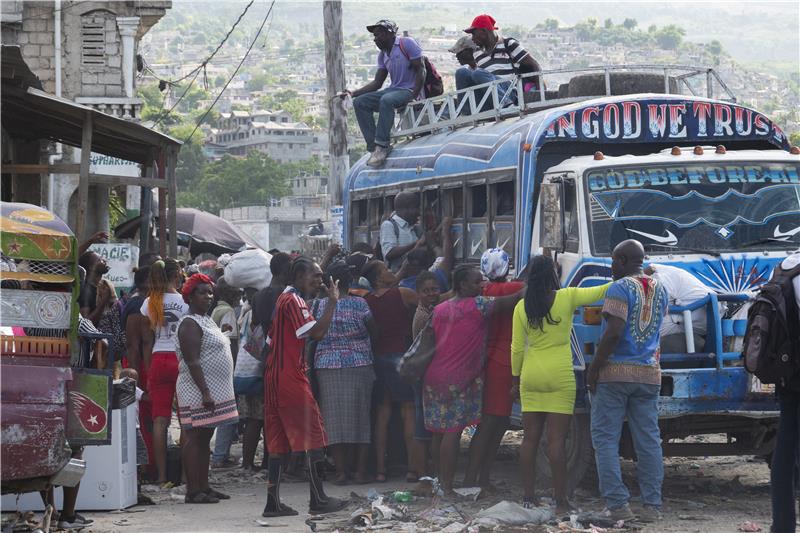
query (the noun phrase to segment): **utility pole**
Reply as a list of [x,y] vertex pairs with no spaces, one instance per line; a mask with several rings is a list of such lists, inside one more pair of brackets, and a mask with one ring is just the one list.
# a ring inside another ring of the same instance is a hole
[[328,189],[334,206],[332,210],[334,231],[334,239],[340,241],[342,237],[340,233],[343,214],[340,207],[343,201],[342,189],[344,181],[349,170],[349,157],[347,151],[347,112],[344,106],[344,100],[336,96],[346,88],[344,68],[342,17],[342,0],[323,0],[323,11],[328,112],[329,120],[329,178]]

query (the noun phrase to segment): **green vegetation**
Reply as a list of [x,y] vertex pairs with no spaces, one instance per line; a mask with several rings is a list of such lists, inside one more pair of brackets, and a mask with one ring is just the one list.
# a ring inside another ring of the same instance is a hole
[[287,180],[303,172],[318,173],[324,169],[317,158],[302,163],[280,164],[260,152],[252,151],[247,156],[242,158],[225,155],[222,159],[202,165],[198,174],[196,168],[192,170],[193,176],[182,176],[185,181],[182,186],[179,180],[178,205],[195,207],[215,213],[222,209],[242,204],[264,203],[269,199],[287,195],[290,191]]

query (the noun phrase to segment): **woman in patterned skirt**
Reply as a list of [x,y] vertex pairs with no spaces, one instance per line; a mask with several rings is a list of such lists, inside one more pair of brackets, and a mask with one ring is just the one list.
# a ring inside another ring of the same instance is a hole
[[[319,387],[319,403],[323,418],[329,446],[336,468],[335,485],[346,485],[350,479],[361,485],[372,481],[367,475],[369,447],[371,440],[371,398],[375,376],[373,365],[371,338],[375,337],[376,329],[369,306],[363,298],[349,294],[340,296],[327,335],[317,343],[314,360],[315,371]],[[327,273],[339,287],[350,287],[353,282],[353,268],[344,261],[336,261],[328,267]],[[328,297],[312,303],[312,312],[319,321],[329,303]]]
[[483,276],[477,268],[469,264],[458,266],[453,275],[453,287],[455,297],[434,307],[432,323],[436,340],[435,354],[425,374],[423,381],[423,409],[426,429],[433,433],[431,452],[436,465],[441,486],[446,496],[452,496],[454,479],[461,434],[465,427],[479,423],[481,419],[483,382],[488,319],[495,313],[509,312],[522,296],[522,292],[495,298],[482,296]]
[[186,480],[186,503],[218,503],[220,499],[226,499],[230,497],[213,489],[208,484],[209,456],[209,444],[215,428],[239,419],[233,388],[233,363],[229,340],[207,314],[213,299],[213,282],[207,275],[193,274],[182,287],[183,298],[189,305],[189,313],[181,319],[178,329],[177,355],[179,359],[179,372],[176,391],[181,426],[185,437],[182,448],[182,456]]

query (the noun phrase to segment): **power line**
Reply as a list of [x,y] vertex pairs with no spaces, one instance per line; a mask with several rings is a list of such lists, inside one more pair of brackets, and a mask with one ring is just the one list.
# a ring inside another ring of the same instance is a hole
[[194,128],[184,141],[184,143],[188,142],[207,117],[210,112],[214,107],[231,82],[236,76],[239,70],[247,58],[257,41],[272,12],[275,4],[275,0],[272,0],[269,9],[244,55],[234,71],[206,111],[196,124]]
[[249,9],[253,4],[255,0],[250,0],[250,1],[239,16],[230,29],[219,44],[209,56],[204,60],[194,69],[182,77],[172,80],[160,78],[149,66],[145,65],[145,69],[151,73],[155,78],[168,84],[173,85],[185,80],[201,71],[208,63],[219,51],[231,35],[237,26],[241,21]]

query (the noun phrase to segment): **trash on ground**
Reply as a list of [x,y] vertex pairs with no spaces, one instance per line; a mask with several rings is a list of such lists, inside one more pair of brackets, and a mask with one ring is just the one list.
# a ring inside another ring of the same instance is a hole
[[746,521],[741,523],[738,527],[738,531],[743,532],[748,532],[753,533],[762,531],[761,526],[754,522],[750,521]]
[[514,525],[541,524],[552,519],[554,515],[550,508],[537,508],[527,509],[516,503],[505,500],[489,508],[478,512],[472,524],[485,528],[492,528],[502,525]]
[[464,488],[460,488],[454,489],[454,493],[455,492],[464,498],[472,501],[476,501],[480,495],[483,490],[479,487],[466,487]]

